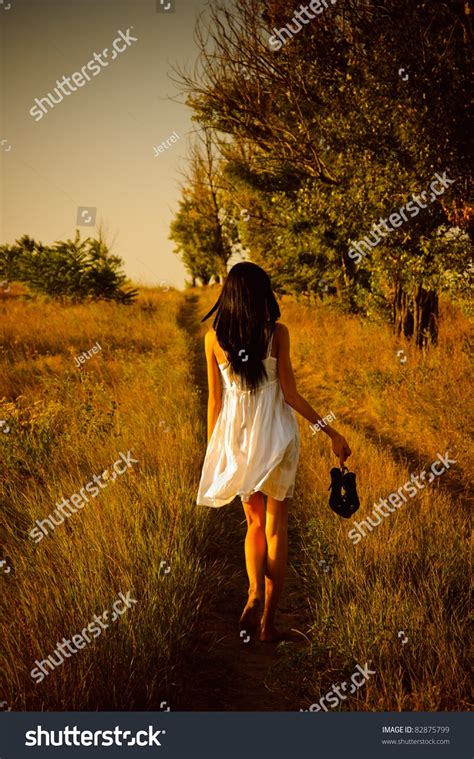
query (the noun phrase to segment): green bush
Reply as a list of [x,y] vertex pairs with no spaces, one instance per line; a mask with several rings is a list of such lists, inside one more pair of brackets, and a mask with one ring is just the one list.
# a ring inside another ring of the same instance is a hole
[[119,256],[111,255],[103,240],[87,238],[81,242],[78,230],[75,240],[59,241],[48,248],[25,235],[12,246],[0,246],[0,279],[26,283],[32,290],[58,298],[70,298],[76,302],[89,298],[94,299],[114,300],[124,304],[130,304],[139,292],[135,289],[121,289],[126,277],[120,270],[123,264]]

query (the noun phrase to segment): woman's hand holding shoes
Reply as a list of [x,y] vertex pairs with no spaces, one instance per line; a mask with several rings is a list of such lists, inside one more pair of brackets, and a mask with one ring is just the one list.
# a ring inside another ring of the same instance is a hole
[[343,466],[345,461],[351,454],[351,450],[349,445],[344,436],[334,430],[331,432],[332,448],[334,453],[339,459],[341,468]]

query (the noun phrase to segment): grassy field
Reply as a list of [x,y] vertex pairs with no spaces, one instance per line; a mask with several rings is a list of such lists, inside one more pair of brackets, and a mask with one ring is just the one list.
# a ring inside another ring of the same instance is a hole
[[[469,325],[459,312],[444,304],[440,346],[424,355],[397,342],[387,328],[336,314],[330,307],[316,309],[290,303],[284,314],[293,338],[294,364],[301,388],[322,415],[332,410],[337,418],[334,424],[349,439],[353,452],[349,465],[356,471],[362,497],[360,511],[350,520],[339,520],[327,507],[328,470],[332,464],[327,438],[309,431],[307,423],[303,426],[298,505],[293,509],[301,538],[300,571],[304,579],[309,618],[310,652],[288,657],[301,674],[301,695],[308,705],[354,670],[354,665],[371,660],[377,674],[343,704],[342,708],[366,710],[452,710],[468,708],[467,622],[468,618],[470,529],[467,484],[470,456],[469,430],[473,430],[468,357]],[[347,536],[354,520],[361,521],[379,499],[394,491],[448,450],[457,463],[371,531],[355,546]]]
[[[182,298],[177,293],[145,293],[132,309],[111,304],[65,307],[11,299],[1,307],[1,419],[8,420],[9,432],[1,434],[2,557],[12,569],[3,574],[1,632],[2,659],[0,695],[13,709],[156,709],[167,699],[172,680],[183,677],[185,664],[195,645],[197,615],[210,584],[219,580],[215,569],[201,559],[209,536],[206,510],[196,514],[195,499],[204,429],[189,359],[190,343],[186,332],[178,326]],[[129,450],[139,462],[37,544],[27,535],[36,520],[46,518],[63,496],[67,498]],[[70,639],[111,606],[120,592],[131,591],[137,603],[84,649],[69,657],[39,684],[29,676],[36,660],[44,660],[64,637]],[[103,350],[78,368],[73,358],[98,342]]]
[[[330,302],[307,305],[282,299],[282,319],[289,327],[299,388],[323,416],[331,411],[354,451],[350,463],[358,476],[361,505],[359,521],[372,511],[373,505],[448,450],[457,463],[354,546],[347,534],[353,520],[340,520],[327,506],[330,467],[335,464],[325,435],[312,435],[307,422],[301,420],[302,449],[296,496],[291,505],[289,576],[282,607],[282,621],[297,632],[298,642],[242,647],[236,625],[246,591],[243,564],[243,514],[238,503],[217,511],[194,506],[205,443],[205,393],[200,318],[218,290],[185,293],[142,290],[138,302],[129,308],[108,304],[62,306],[13,296],[0,301],[0,470],[2,587],[0,699],[16,710],[172,709],[305,709],[367,661],[376,674],[336,708],[348,710],[459,710],[468,709],[467,622],[469,557],[468,472],[470,415],[468,346],[471,326],[454,305],[443,304],[440,345],[422,355],[394,338],[388,328],[339,313]],[[68,498],[130,449],[138,462],[36,544],[28,534],[36,520],[46,519],[63,497]],[[136,603],[89,644],[67,658],[38,683],[29,675],[35,664],[51,655],[63,638],[71,639],[129,590]],[[78,368],[74,358],[98,342],[102,349]]]

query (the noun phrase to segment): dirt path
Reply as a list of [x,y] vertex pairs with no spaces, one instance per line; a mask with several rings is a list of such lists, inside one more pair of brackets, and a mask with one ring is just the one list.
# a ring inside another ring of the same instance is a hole
[[[186,685],[186,694],[178,708],[182,710],[205,711],[274,711],[295,710],[295,694],[286,688],[284,673],[279,676],[279,663],[282,645],[299,648],[308,644],[303,634],[307,626],[303,611],[306,607],[302,586],[297,570],[300,541],[296,522],[290,518],[289,531],[289,566],[276,622],[279,629],[293,632],[293,640],[277,645],[250,641],[246,643],[239,637],[238,620],[246,600],[247,582],[244,560],[243,544],[245,535],[245,519],[239,498],[222,509],[210,509],[211,533],[217,537],[211,543],[206,561],[219,564],[219,569],[226,580],[223,586],[218,588],[201,613],[200,642],[188,666],[190,680]],[[206,414],[206,371],[202,337],[203,333],[198,317],[199,296],[191,293],[185,295],[178,323],[190,336],[193,346],[192,358],[195,383],[202,393],[202,412]]]

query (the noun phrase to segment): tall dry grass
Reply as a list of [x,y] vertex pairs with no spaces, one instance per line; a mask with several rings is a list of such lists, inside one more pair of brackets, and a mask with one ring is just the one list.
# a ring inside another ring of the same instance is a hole
[[[350,521],[338,518],[327,506],[330,467],[336,464],[327,438],[320,431],[314,436],[302,420],[302,446],[298,494],[292,506],[301,552],[298,567],[305,589],[311,650],[296,655],[287,645],[288,668],[298,672],[297,690],[303,709],[316,702],[335,684],[348,679],[356,664],[370,660],[377,674],[337,708],[356,710],[461,710],[469,707],[468,662],[469,544],[469,463],[472,452],[472,404],[469,397],[470,377],[469,350],[470,324],[454,306],[442,304],[440,345],[422,354],[394,337],[388,327],[337,314],[330,301],[317,307],[283,301],[282,317],[290,329],[293,358],[300,389],[323,416],[332,410],[338,419],[332,424],[347,437],[354,453],[348,463],[357,474],[362,508]],[[347,537],[354,521],[361,522],[379,499],[395,491],[449,449],[457,464],[380,523],[356,545]]]
[[[235,539],[224,508],[217,519],[194,504],[204,447],[204,398],[198,394],[203,359],[197,319],[206,312],[218,294],[218,287],[189,294],[142,291],[139,302],[129,309],[106,303],[70,307],[13,298],[0,302],[0,418],[7,421],[10,433],[0,432],[1,557],[13,569],[2,576],[0,697],[15,709],[159,709],[163,700],[173,708],[193,708],[186,689],[201,645],[200,612],[212,605],[213,592],[225,592],[229,578],[221,560],[212,561],[213,541],[219,541],[220,557]],[[469,459],[469,323],[453,305],[443,305],[440,345],[422,355],[394,338],[388,328],[336,312],[331,301],[310,306],[282,299],[282,319],[289,327],[298,386],[323,416],[331,410],[354,450],[351,465],[357,473],[362,506],[355,518],[361,521],[379,498],[389,495],[448,448],[458,463],[354,546],[347,535],[353,520],[341,521],[327,506],[329,470],[336,462],[324,433],[311,434],[307,423],[301,420],[302,448],[296,497],[291,504],[291,561],[301,583],[296,597],[309,645],[280,644],[278,664],[265,683],[294,693],[294,709],[306,708],[353,672],[355,665],[370,661],[377,674],[338,707],[353,710],[432,710],[468,708],[467,649],[468,548],[467,479]],[[45,519],[62,497],[68,497],[130,449],[139,462],[36,545],[27,534],[37,519]],[[36,660],[44,660],[64,637],[70,639],[128,590],[139,602],[97,638],[36,684],[29,674]],[[99,341],[102,351],[78,369],[73,358]],[[224,687],[219,671],[208,675]],[[408,360],[402,364],[396,351],[404,350]],[[172,569],[165,575],[162,560]]]
[[[216,578],[216,570],[203,559],[209,538],[207,511],[194,506],[204,434],[199,400],[193,383],[189,337],[177,324],[183,304],[181,294],[144,292],[137,304],[128,308],[106,303],[66,307],[35,301],[10,300],[1,304],[0,352],[0,419],[6,419],[11,431],[0,435],[1,557],[12,570],[2,575],[0,696],[15,710],[158,709],[161,701],[179,700],[185,665],[198,642],[196,630],[200,607]],[[37,544],[27,535],[37,519],[46,519],[62,496],[68,498],[130,449],[138,463]],[[111,606],[119,592],[131,591],[138,603],[86,647],[68,658],[39,684],[30,676],[35,660],[44,660],[64,637],[70,639]],[[78,369],[73,358],[98,342],[103,350]]]

